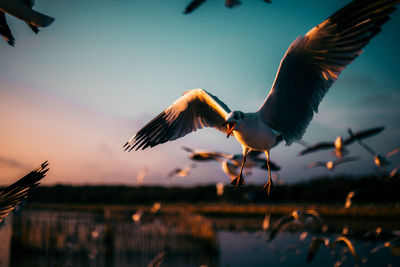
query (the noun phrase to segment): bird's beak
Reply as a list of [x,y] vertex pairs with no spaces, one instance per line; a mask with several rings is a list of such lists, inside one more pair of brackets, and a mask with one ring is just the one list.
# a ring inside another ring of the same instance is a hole
[[227,137],[228,139],[234,129],[236,125],[236,122],[226,122],[225,121],[224,126],[226,125],[227,129]]

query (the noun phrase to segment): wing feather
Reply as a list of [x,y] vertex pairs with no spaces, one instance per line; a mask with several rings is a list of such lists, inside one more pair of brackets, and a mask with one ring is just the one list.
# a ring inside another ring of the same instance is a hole
[[170,106],[162,112],[145,126],[124,145],[125,150],[140,149],[144,149],[164,143],[168,141],[172,141],[184,136],[189,133],[205,127],[213,127],[225,133],[227,129],[223,125],[226,116],[231,111],[225,104],[216,97],[202,89],[193,89],[186,92]]
[[37,168],[19,180],[15,183],[0,191],[0,223],[6,217],[8,213],[14,209],[16,205],[18,205],[23,199],[27,197],[32,188],[36,187],[39,183],[39,182],[45,175],[48,170],[48,165],[47,161],[41,165]]
[[398,4],[400,0],[354,0],[317,26],[312,29],[304,36],[298,37],[290,46],[281,62],[275,81],[266,100],[259,110],[260,117],[271,127],[282,134],[288,146],[294,141],[301,139],[313,116],[314,112],[318,112],[318,106],[327,91],[343,70],[348,65],[362,52],[362,48],[369,43],[370,39],[379,33],[382,24],[389,20],[389,16],[395,9],[394,5]]

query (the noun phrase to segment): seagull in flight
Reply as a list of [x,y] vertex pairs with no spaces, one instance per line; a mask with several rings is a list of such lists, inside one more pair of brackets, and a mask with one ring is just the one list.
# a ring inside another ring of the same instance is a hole
[[383,131],[385,127],[383,125],[382,127],[378,127],[360,131],[354,133],[345,139],[341,136],[337,136],[334,142],[320,142],[313,145],[307,145],[306,148],[299,152],[299,156],[307,154],[313,152],[321,150],[334,148],[333,152],[336,157],[340,158],[349,152],[345,148],[345,146],[349,145],[355,141],[358,140],[370,137],[379,133]]
[[[374,163],[378,168],[385,167],[390,165],[390,160],[389,162],[388,158],[400,152],[400,147],[397,147],[383,155],[377,153],[370,147],[365,143],[359,139],[356,138],[359,144],[368,152],[374,157]],[[350,135],[354,135],[351,129],[348,129],[348,131]]]
[[[235,180],[236,186],[244,184],[242,173],[248,152],[252,150],[262,151],[266,154],[267,164],[270,160],[270,150],[280,136],[285,140],[286,145],[290,145],[295,141],[301,139],[313,117],[314,112],[318,112],[318,106],[325,94],[348,64],[361,54],[362,50],[381,29],[382,25],[390,19],[389,15],[395,10],[395,6],[400,0],[354,0],[338,11],[304,35],[299,37],[291,44],[282,60],[274,82],[270,91],[264,102],[258,110],[254,112],[231,111],[226,104],[204,89],[193,89],[187,91],[171,105],[163,111],[140,130],[123,146],[125,150],[144,149],[177,139],[204,127],[213,127],[229,136],[233,135],[241,145],[243,150],[241,169],[238,176]],[[271,172],[268,165],[268,179],[263,188],[269,193],[272,187]]]
[[26,22],[33,32],[38,33],[39,31],[38,27],[46,27],[53,23],[54,18],[40,13],[32,9],[32,8],[36,0],[0,0],[0,33],[9,45],[14,46],[15,40],[6,22],[5,13],[7,13],[17,18]]
[[323,167],[324,167],[330,171],[334,171],[332,170],[338,165],[346,162],[355,161],[361,159],[358,157],[345,157],[347,158],[343,158],[332,161],[319,161],[313,162],[307,165],[306,168]]
[[38,167],[19,180],[13,184],[5,188],[0,191],[0,224],[10,211],[11,212],[24,198],[26,198],[33,188],[37,186],[42,178],[45,177],[46,173],[49,169],[47,168],[48,162],[46,161]]
[[334,248],[337,244],[341,243],[347,247],[353,256],[356,261],[358,262],[359,260],[357,255],[353,244],[347,237],[343,236],[339,236],[332,243],[329,238],[321,237],[314,237],[312,240],[307,257],[307,261],[308,263],[312,261],[316,254],[320,245],[323,244],[328,248]]

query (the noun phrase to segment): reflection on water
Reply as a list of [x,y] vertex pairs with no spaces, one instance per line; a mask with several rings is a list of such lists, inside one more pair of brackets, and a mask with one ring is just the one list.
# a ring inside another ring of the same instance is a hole
[[198,266],[202,265],[217,266],[216,245],[216,236],[210,223],[201,216],[183,213],[175,214],[157,214],[145,213],[140,223],[135,223],[129,214],[114,214],[108,211],[101,214],[81,212],[34,211],[28,210],[14,217],[11,253],[10,258],[10,266],[145,266],[159,253],[168,246],[169,250],[164,260],[164,266]]
[[[358,266],[400,266],[399,251],[395,249],[384,248],[373,254],[369,251],[391,238],[382,234],[380,238],[365,239],[364,234],[375,227],[382,226],[383,232],[392,233],[388,230],[400,229],[399,221],[395,220],[384,221],[362,220],[326,220],[326,233],[310,229],[302,229],[296,232],[294,227],[278,234],[274,240],[267,242],[268,233],[261,231],[263,216],[255,217],[205,217],[184,212],[165,213],[161,210],[154,214],[149,211],[134,212],[113,211],[105,209],[104,212],[32,210],[25,210],[8,218],[0,231],[0,267],[9,266],[146,266],[153,258],[167,247],[169,248],[161,266],[220,266],[224,267],[249,266],[355,266],[355,261],[347,249],[340,245],[332,249],[321,246],[312,262],[306,263],[307,254],[313,236],[325,236],[332,240],[338,236],[344,228],[348,228],[348,236],[354,244],[359,258]],[[140,214],[140,218],[134,221],[131,214]],[[272,216],[272,225],[280,216]]]

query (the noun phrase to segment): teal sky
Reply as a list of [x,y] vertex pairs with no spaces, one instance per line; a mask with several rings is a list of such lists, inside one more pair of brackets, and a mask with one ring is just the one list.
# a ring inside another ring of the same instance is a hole
[[[8,15],[7,20],[16,40],[15,48],[0,40],[0,121],[2,125],[0,132],[0,183],[7,183],[46,159],[50,160],[51,170],[45,183],[102,183],[135,184],[136,173],[146,165],[150,171],[144,183],[188,184],[228,181],[216,163],[199,164],[188,179],[164,180],[164,176],[171,168],[187,165],[186,154],[179,148],[183,145],[226,152],[241,153],[241,147],[234,139],[229,140],[213,129],[202,130],[179,140],[143,152],[123,153],[121,147],[145,123],[173,102],[184,90],[201,87],[216,95],[232,109],[254,111],[262,104],[272,84],[281,59],[291,43],[297,36],[302,35],[350,1],[301,1],[277,0],[270,4],[254,0],[244,0],[242,5],[234,9],[225,8],[222,0],[209,0],[191,15],[183,15],[182,11],[189,1],[135,0],[96,1],[92,0],[77,1],[37,0],[34,9],[54,17],[56,22],[36,35],[22,22]],[[382,135],[368,139],[368,143],[382,154],[399,145],[400,127],[399,42],[400,13],[396,10],[391,19],[365,49],[362,55],[349,65],[329,91],[320,105],[320,111],[307,130],[304,140],[311,143],[326,140],[332,140],[338,135],[346,136],[346,128],[351,127],[355,130],[385,125],[386,129]],[[282,146],[272,151],[272,160],[282,166],[281,179],[290,182],[326,173],[322,170],[304,170],[303,166],[312,160],[328,160],[332,158],[328,151],[300,158],[295,155],[302,148],[296,144],[289,147]],[[352,154],[364,157],[361,161],[337,167],[337,173],[361,174],[374,171],[371,157],[354,144],[350,149]],[[248,181],[262,183],[266,173],[256,172]],[[400,164],[400,156],[394,156],[392,162]]]

